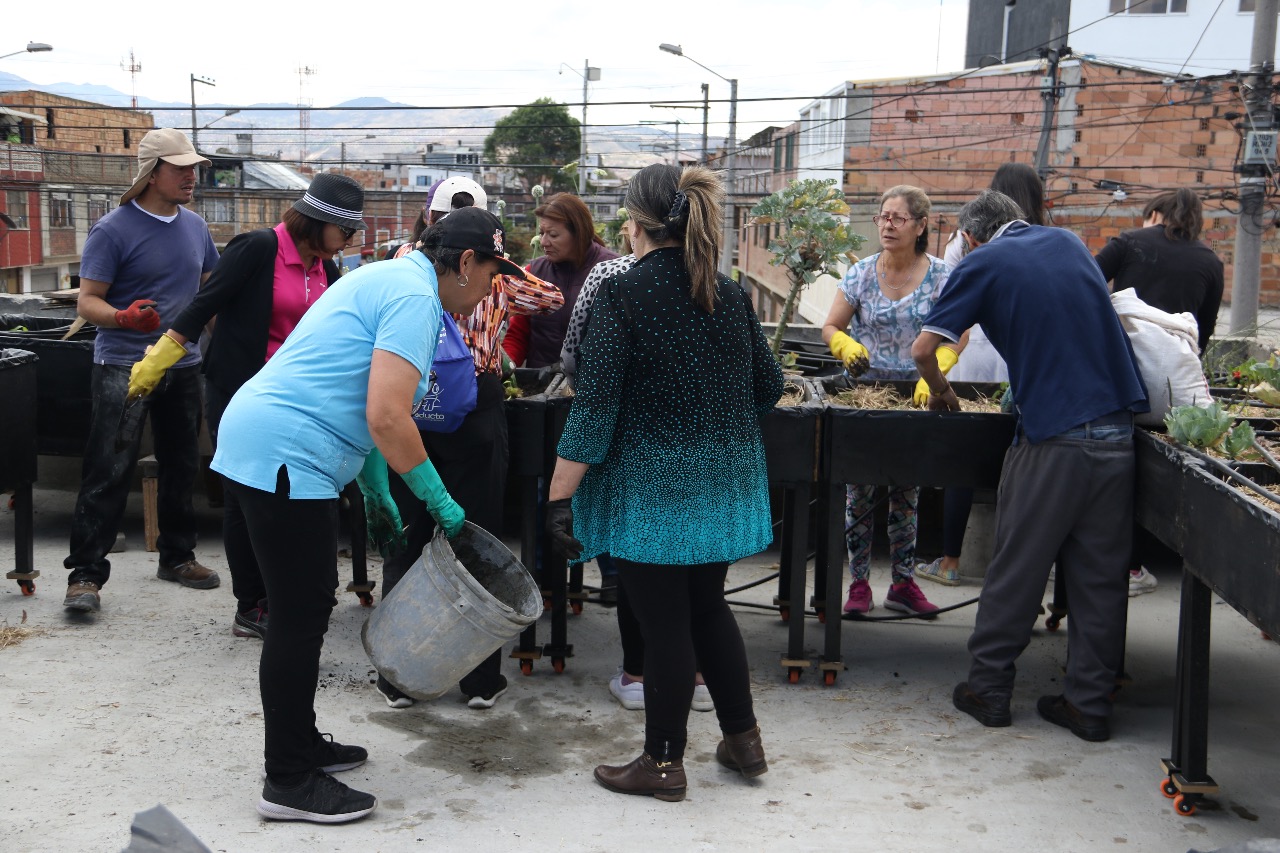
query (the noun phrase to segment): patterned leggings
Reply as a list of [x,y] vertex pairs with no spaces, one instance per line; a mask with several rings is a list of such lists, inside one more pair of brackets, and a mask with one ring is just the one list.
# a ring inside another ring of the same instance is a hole
[[[918,487],[898,487],[889,489],[889,510],[887,527],[892,565],[892,579],[895,583],[914,577],[914,562],[917,533],[917,520],[916,516],[919,493]],[[868,485],[847,485],[845,532],[852,581],[866,580],[869,572],[874,523],[873,505],[877,487]]]

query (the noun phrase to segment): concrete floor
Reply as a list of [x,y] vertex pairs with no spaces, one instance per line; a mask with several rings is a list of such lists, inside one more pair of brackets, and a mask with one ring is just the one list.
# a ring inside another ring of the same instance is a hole
[[[775,614],[743,608],[738,611],[752,666],[754,689],[771,771],[751,784],[715,764],[715,715],[691,714],[687,800],[677,805],[609,793],[592,780],[594,765],[630,761],[642,747],[643,713],[622,710],[606,687],[620,659],[613,613],[592,604],[569,624],[575,655],[562,676],[541,662],[527,678],[508,660],[509,691],[491,711],[468,710],[457,693],[401,711],[389,710],[372,688],[373,673],[358,638],[367,611],[343,593],[326,641],[316,705],[321,730],[369,747],[371,761],[341,778],[380,797],[378,811],[362,822],[336,827],[262,821],[254,811],[261,784],[261,718],[256,677],[259,643],[230,635],[233,601],[226,572],[220,590],[193,591],[154,579],[155,555],[143,552],[137,494],[125,519],[129,550],[115,555],[101,613],[83,619],[63,611],[65,538],[75,493],[41,488],[37,493],[37,595],[23,598],[12,581],[0,588],[0,626],[24,626],[31,635],[0,651],[0,718],[4,718],[0,800],[0,849],[7,851],[116,851],[127,845],[133,813],[163,802],[214,851],[582,850],[1104,850],[1161,851],[1212,850],[1240,840],[1280,836],[1276,708],[1280,703],[1280,649],[1224,604],[1215,606],[1210,772],[1223,787],[1215,809],[1179,818],[1157,788],[1170,740],[1178,577],[1162,572],[1158,591],[1131,601],[1127,668],[1135,682],[1120,693],[1111,742],[1091,745],[1037,718],[1034,700],[1057,691],[1067,636],[1038,631],[1022,660],[1012,728],[988,731],[950,706],[950,688],[965,675],[973,607],[949,614],[935,623],[846,624],[843,649],[849,669],[829,688],[810,675],[793,687],[778,662],[787,638]],[[216,516],[201,499],[201,561],[225,571]],[[12,566],[13,514],[0,509],[0,565]],[[767,575],[773,554],[734,567],[734,585]],[[977,587],[929,587],[926,592],[941,605],[976,595]],[[738,597],[762,603],[772,600],[772,583]],[[872,577],[878,601],[888,585],[880,569]],[[807,634],[814,651],[822,641],[816,621]]]

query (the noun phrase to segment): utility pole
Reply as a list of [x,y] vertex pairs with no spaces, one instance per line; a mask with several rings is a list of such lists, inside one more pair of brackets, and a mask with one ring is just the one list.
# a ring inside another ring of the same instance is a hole
[[588,86],[590,81],[600,80],[600,69],[591,67],[588,60],[584,60],[583,83],[582,121],[580,131],[580,160],[578,180],[578,193],[580,197],[586,197],[587,169],[587,116]]
[[701,87],[703,98],[702,150],[701,155],[701,165],[706,166],[708,161],[709,152],[708,145],[709,98],[709,84],[703,83]]
[[731,277],[736,249],[737,226],[735,196],[736,192],[735,168],[736,160],[736,131],[738,88],[738,78],[732,78],[728,81],[730,85],[730,107],[726,162],[725,166],[727,175],[726,214],[724,225],[723,245],[719,271],[727,277]]
[[213,87],[217,85],[214,79],[192,74],[190,76],[191,100],[191,125],[192,131],[191,138],[193,149],[199,152],[197,135],[199,127],[197,121],[197,116],[195,92],[195,84],[199,83]]
[[1240,175],[1240,213],[1238,217],[1235,243],[1229,332],[1234,335],[1256,334],[1260,284],[1264,202],[1269,178],[1276,163],[1276,135],[1273,117],[1273,62],[1276,40],[1277,11],[1280,7],[1280,0],[1257,0],[1252,38],[1249,82],[1244,94],[1248,108],[1243,162],[1238,170]]
[[1045,75],[1041,79],[1040,93],[1044,103],[1041,132],[1035,157],[1035,168],[1042,181],[1046,181],[1050,170],[1048,161],[1051,140],[1056,120],[1057,104],[1061,95],[1058,79],[1059,60],[1071,56],[1070,48],[1063,46],[1059,48],[1051,47],[1041,49],[1040,56],[1048,61]]

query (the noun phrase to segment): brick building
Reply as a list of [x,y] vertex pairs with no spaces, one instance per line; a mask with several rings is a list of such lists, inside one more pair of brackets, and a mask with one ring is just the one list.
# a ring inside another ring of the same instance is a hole
[[119,196],[133,181],[139,139],[155,125],[149,112],[111,108],[71,98],[32,90],[0,92],[0,120],[7,128],[0,141],[0,208],[19,224],[0,245],[0,292],[19,293],[64,289],[77,286],[80,254],[90,226],[116,205]]
[[[870,222],[882,191],[896,184],[913,184],[926,190],[934,204],[932,252],[940,255],[960,206],[986,185],[998,164],[1011,161],[1033,163],[1043,132],[1047,132],[1047,194],[1054,223],[1077,232],[1094,253],[1121,230],[1138,227],[1143,205],[1158,192],[1185,186],[1197,190],[1205,204],[1205,238],[1227,265],[1227,301],[1230,297],[1232,250],[1235,235],[1236,163],[1240,141],[1239,122],[1244,111],[1237,86],[1230,78],[1170,77],[1153,71],[1088,59],[1066,59],[1059,65],[1057,99],[1047,101],[1040,92],[1048,68],[1042,60],[1000,65],[949,75],[846,83],[806,107],[800,115],[796,178],[840,178],[852,208],[853,227],[870,238],[864,252],[876,251],[876,233]],[[1280,239],[1270,229],[1263,239],[1262,305],[1280,305]],[[803,297],[801,315],[812,322],[822,321],[835,294],[835,281],[825,280],[810,287]],[[745,225],[739,242],[754,245],[762,238]],[[1047,102],[1054,107],[1044,131]]]

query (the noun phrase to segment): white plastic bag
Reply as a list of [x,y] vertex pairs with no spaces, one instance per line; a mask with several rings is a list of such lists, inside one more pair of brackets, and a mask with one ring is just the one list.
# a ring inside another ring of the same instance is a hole
[[1209,387],[1199,359],[1197,323],[1193,315],[1187,312],[1171,314],[1149,305],[1141,300],[1132,288],[1112,294],[1112,303],[1129,338],[1149,396],[1150,412],[1135,415],[1135,422],[1144,425],[1159,425],[1172,407],[1184,405],[1208,406],[1212,401]]

